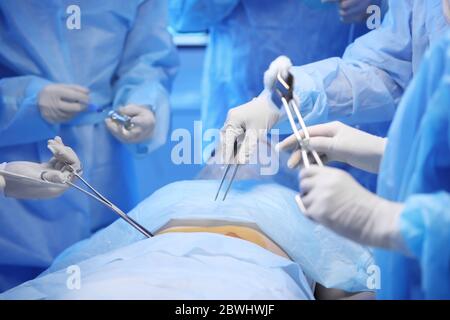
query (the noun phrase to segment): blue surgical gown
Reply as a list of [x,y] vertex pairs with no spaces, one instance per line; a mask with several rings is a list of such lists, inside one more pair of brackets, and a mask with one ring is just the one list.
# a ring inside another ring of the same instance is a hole
[[[301,266],[290,260],[276,255],[248,241],[211,233],[169,233],[130,244],[80,262],[68,269],[64,268],[29,281],[0,295],[0,300],[127,300],[131,299],[142,300],[269,300],[283,299],[308,300],[314,299],[313,293]],[[75,281],[79,274],[79,289],[68,290],[68,278]]]
[[[171,25],[178,31],[198,31],[209,30],[210,37],[205,62],[205,72],[203,80],[203,99],[201,113],[203,129],[221,128],[225,122],[228,110],[250,100],[263,90],[263,76],[272,61],[280,55],[287,55],[295,65],[302,65],[331,57],[340,57],[346,48],[354,39],[368,31],[364,23],[352,25],[341,23],[336,3],[325,4],[318,1],[294,0],[285,0],[281,1],[267,0],[171,0],[169,8]],[[346,166],[347,170],[363,185],[375,191],[376,179],[374,175]],[[291,133],[286,121],[280,128],[283,134]],[[374,0],[373,3],[385,6],[385,0]],[[383,125],[382,132],[387,132],[388,125]]]
[[447,27],[447,23],[443,14],[441,0],[390,0],[389,8],[380,27],[362,36],[347,48],[342,58],[332,58],[303,66],[291,68],[295,78],[295,93],[299,98],[303,112],[307,115],[305,120],[309,123],[320,123],[332,120],[338,120],[353,124],[378,123],[392,120],[398,104],[406,88],[416,72],[425,52],[434,41],[440,37]]
[[379,250],[375,254],[377,263],[381,269],[381,289],[377,297],[384,299],[450,299],[450,111],[450,30],[425,56],[424,61],[416,77],[406,92],[395,117],[388,135],[389,139],[381,167],[378,184],[378,195],[393,201],[405,202],[405,207],[400,220],[400,228],[404,242],[409,254],[405,255]]
[[[75,2],[57,0],[29,1],[1,0],[0,8],[0,163],[5,161],[24,160],[39,162],[48,161],[50,154],[46,147],[46,140],[58,135],[77,152],[82,162],[86,179],[124,210],[128,212],[138,201],[135,171],[131,161],[134,152],[150,152],[165,142],[169,124],[168,90],[177,64],[177,57],[170,36],[167,31],[167,3],[163,1],[134,0],[130,1],[114,0],[101,2],[85,0],[75,1],[80,9],[80,29],[69,29],[65,23],[72,13],[65,12]],[[74,190],[70,190],[58,199],[42,201],[24,201],[0,197],[0,292],[33,277],[49,266],[55,256],[68,246],[88,236],[94,231],[108,224],[117,217],[110,211]],[[51,125],[42,118],[37,107],[37,101],[40,90],[49,83],[73,83],[88,87],[91,93],[91,103],[101,107],[118,107],[131,103],[154,107],[157,122],[153,138],[139,145],[127,147],[113,138],[103,123],[104,115],[93,112],[85,112],[69,122],[59,125]]]
[[224,124],[228,110],[250,100],[263,90],[263,76],[272,61],[282,54],[290,57],[296,66],[335,56],[341,56],[349,43],[357,36],[367,31],[364,24],[352,25],[341,23],[336,4],[319,4],[298,0],[286,0],[282,1],[264,0],[171,0],[169,7],[171,25],[178,31],[189,32],[208,30],[210,34],[205,63],[205,72],[203,81],[204,97],[202,105],[202,123],[204,129],[216,128],[220,129]]
[[[335,57],[298,67],[291,68],[295,78],[295,94],[298,96],[307,125],[339,120],[362,130],[378,136],[385,137],[399,101],[417,69],[424,53],[446,28],[446,22],[442,12],[441,0],[388,0],[388,9],[380,27],[356,39],[346,50],[342,58]],[[376,175],[365,174],[358,169],[343,165],[363,186],[375,193],[376,187]]]

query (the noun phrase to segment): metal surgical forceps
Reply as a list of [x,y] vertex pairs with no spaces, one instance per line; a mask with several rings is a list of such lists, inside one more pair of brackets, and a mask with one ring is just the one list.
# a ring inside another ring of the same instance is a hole
[[[235,178],[239,165],[237,162],[236,164],[228,163],[226,167],[225,171],[222,177],[219,187],[215,196],[214,201],[216,201],[219,195],[225,180],[231,167],[234,165],[234,166],[231,177],[229,181],[228,187],[227,187],[222,199],[223,202],[225,200],[233,182]],[[234,146],[234,157],[236,156],[238,147],[237,141],[235,141]]]
[[[323,166],[322,160],[316,151],[309,146],[309,141],[310,137],[309,132],[301,114],[299,108],[297,101],[294,98],[293,93],[294,77],[289,71],[285,80],[279,72],[277,75],[277,82],[274,90],[281,100],[290,124],[300,148],[304,167],[310,167],[310,160],[307,155],[310,153],[313,159],[319,166]],[[297,204],[302,211],[306,213],[306,209],[299,194],[297,194],[295,198]],[[293,110],[297,120],[300,125],[304,137],[301,135],[296,123],[292,110]]]
[[66,181],[65,183],[71,186],[101,203],[113,211],[117,214],[128,223],[136,229],[141,233],[148,238],[153,237],[153,234],[138,223],[126,214],[105,197],[101,194],[94,188],[83,178],[81,176],[73,166],[67,164],[65,168],[70,171],[72,175],[78,178],[90,191],[88,191],[75,184],[70,181]]

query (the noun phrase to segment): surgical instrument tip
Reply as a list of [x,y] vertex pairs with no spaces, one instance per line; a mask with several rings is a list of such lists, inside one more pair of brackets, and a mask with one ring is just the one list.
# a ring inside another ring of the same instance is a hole
[[[226,189],[223,197],[222,200],[223,201],[225,200],[233,182],[236,176],[239,165],[238,163],[232,164],[234,163],[228,163],[225,170],[223,175],[222,176],[218,189],[215,196],[214,201],[216,201],[219,195],[225,180],[232,165],[234,165],[235,166],[232,173],[229,183]],[[234,157],[236,157],[238,150],[238,145],[237,141],[235,141],[234,146]]]
[[222,199],[222,201],[226,201],[225,200],[229,191],[234,180],[237,173],[237,172],[239,165],[240,164],[235,164],[235,165],[230,181]]

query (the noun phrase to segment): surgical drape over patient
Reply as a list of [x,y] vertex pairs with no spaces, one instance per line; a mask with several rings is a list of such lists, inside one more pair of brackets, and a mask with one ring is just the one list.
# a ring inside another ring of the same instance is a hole
[[[217,180],[197,180],[176,182],[160,189],[129,213],[133,218],[151,231],[156,231],[172,220],[188,220],[193,224],[203,225],[216,221],[226,221],[226,224],[245,224],[256,225],[265,234],[280,246],[294,261],[298,263],[308,277],[328,287],[335,287],[351,291],[367,290],[368,269],[373,263],[371,253],[362,246],[340,237],[323,227],[315,224],[300,213],[294,199],[296,192],[276,184],[251,181],[236,181],[225,202],[213,200],[217,185]],[[68,249],[60,256],[46,273],[52,272],[89,258],[130,244],[143,238],[134,229],[122,221],[118,221],[86,240],[81,242]]]
[[[190,234],[168,234],[137,242],[81,262],[67,269],[62,269],[23,284],[0,295],[0,300],[8,299],[154,299],[228,299],[239,300],[258,299],[263,300],[286,299],[314,299],[313,293],[300,267],[293,262],[273,254],[249,242],[209,233],[192,233]],[[68,278],[75,275],[66,273],[80,270],[80,278],[67,284]]]

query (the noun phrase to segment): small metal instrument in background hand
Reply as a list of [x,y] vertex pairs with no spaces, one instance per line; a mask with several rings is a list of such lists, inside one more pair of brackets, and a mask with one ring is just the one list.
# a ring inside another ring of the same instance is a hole
[[[322,160],[316,151],[310,147],[309,142],[310,137],[308,129],[300,112],[297,102],[294,98],[293,92],[294,82],[294,77],[289,71],[285,80],[278,72],[276,86],[274,90],[280,98],[290,123],[291,128],[293,131],[300,148],[304,167],[310,167],[310,161],[308,156],[309,152],[318,166],[323,166]],[[307,212],[300,195],[298,194],[295,199],[301,211]],[[303,133],[303,138],[296,124],[295,118],[297,119]]]
[[[234,166],[230,180],[222,199],[223,202],[225,200],[233,182],[237,173],[239,167],[239,163],[229,163],[227,165],[216,194],[214,200],[215,201],[216,201],[219,195],[225,180],[231,167]],[[233,160],[234,160],[237,154],[238,150],[238,145],[237,141],[235,141],[234,146],[234,151]]]
[[127,115],[124,115],[114,110],[112,110],[108,112],[108,117],[114,121],[115,122],[121,125],[127,130],[131,130],[134,126],[134,124],[131,117]]
[[126,214],[105,197],[94,188],[83,178],[81,176],[73,166],[67,164],[65,168],[74,176],[78,178],[90,191],[88,191],[75,184],[68,180],[65,183],[71,186],[101,203],[117,214],[123,219],[147,238],[153,237],[153,234]]
[[123,128],[127,130],[131,130],[134,126],[135,125],[132,121],[132,117],[122,114],[115,110],[106,111],[108,109],[104,107],[99,107],[98,105],[91,103],[90,102],[87,106],[87,111],[97,113],[105,113],[107,112],[107,117],[108,117],[115,122],[122,126],[123,126]]

